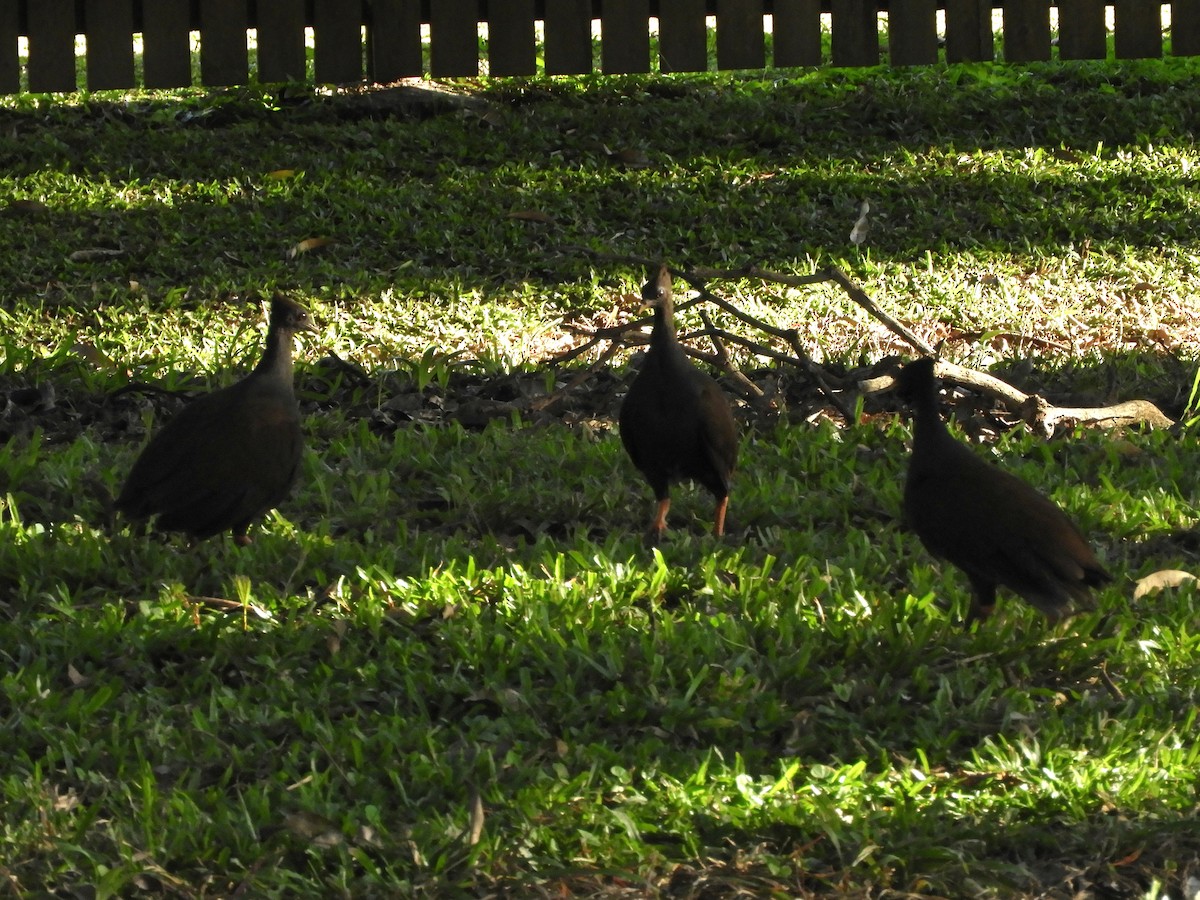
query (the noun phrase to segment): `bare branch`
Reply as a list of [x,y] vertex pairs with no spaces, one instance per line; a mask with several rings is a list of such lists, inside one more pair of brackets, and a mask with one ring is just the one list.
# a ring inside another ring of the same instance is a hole
[[706,327],[706,331],[715,350],[717,364],[729,377],[739,385],[743,392],[757,403],[761,403],[764,397],[764,392],[733,364],[721,340],[721,336],[715,328],[706,312],[701,309],[700,316]]
[[[529,408],[535,411],[545,410],[560,400],[565,395],[576,389],[599,369],[608,363],[622,345],[616,341],[612,341],[602,354],[588,367],[583,371],[575,375],[567,384],[550,394],[530,402]],[[597,343],[599,339],[593,339],[587,346]]]

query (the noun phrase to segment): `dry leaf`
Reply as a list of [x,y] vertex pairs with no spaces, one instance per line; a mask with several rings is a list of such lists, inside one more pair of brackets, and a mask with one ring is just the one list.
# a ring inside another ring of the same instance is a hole
[[288,813],[284,819],[284,827],[295,836],[305,840],[316,846],[326,847],[335,846],[343,842],[343,838],[340,832],[330,820],[316,814],[304,811]]
[[69,262],[85,262],[123,257],[126,251],[120,249],[98,248],[88,248],[72,252],[67,258]]
[[293,259],[302,254],[318,250],[334,243],[333,239],[322,237],[315,237],[302,240],[289,249],[287,253],[287,259]]
[[93,345],[87,342],[79,342],[72,346],[72,351],[84,361],[96,369],[109,369],[113,368],[113,363],[104,353],[100,351]]
[[32,199],[17,199],[11,201],[8,205],[8,209],[13,212],[18,214],[31,216],[36,215],[40,215],[49,212],[50,208],[44,203],[38,200]]
[[612,151],[605,147],[611,158],[625,166],[631,168],[641,168],[648,167],[650,163],[649,159],[645,152],[637,148],[629,147],[623,148],[617,151]]
[[551,215],[537,210],[527,209],[522,210],[513,210],[507,214],[507,218],[525,221],[544,223],[553,223],[556,219]]
[[1111,444],[1117,455],[1125,459],[1135,459],[1141,456],[1144,452],[1140,446],[1126,439],[1116,439]]
[[1142,849],[1138,848],[1133,850],[1133,851],[1121,859],[1113,862],[1112,865],[1118,867],[1130,865],[1137,861],[1142,854]]
[[871,208],[869,202],[865,200],[860,204],[859,214],[850,234],[849,238],[850,242],[856,246],[862,245],[865,241],[868,235],[869,225],[868,214]]
[[87,680],[72,664],[68,664],[67,669],[67,675],[72,685],[77,686],[83,683]]
[[481,838],[485,822],[485,813],[480,794],[475,792],[473,798],[472,805],[470,831],[468,841],[470,846],[474,846],[478,844]]
[[1178,587],[1186,583],[1196,580],[1196,576],[1183,570],[1167,569],[1157,571],[1138,580],[1133,597],[1134,601],[1163,589]]

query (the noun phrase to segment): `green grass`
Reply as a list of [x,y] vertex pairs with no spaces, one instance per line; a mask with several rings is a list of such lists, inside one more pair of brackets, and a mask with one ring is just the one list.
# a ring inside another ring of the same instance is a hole
[[[624,320],[643,272],[634,259],[803,273],[834,263],[949,357],[1002,372],[1031,357],[1015,380],[1067,404],[1147,397],[1177,417],[1194,407],[1197,276],[1194,62],[817,72],[760,79],[724,76],[482,82],[492,114],[360,115],[352,101],[262,90],[6,101],[0,111],[0,197],[45,204],[0,215],[6,290],[0,298],[0,392],[52,383],[54,409],[11,401],[0,416],[0,715],[7,754],[0,768],[0,876],[13,894],[288,896],[460,895],[869,896],[1181,896],[1196,859],[1198,592],[1188,587],[1132,601],[1132,580],[1162,568],[1194,568],[1197,483],[1191,433],[1061,434],[1048,443],[959,406],[962,432],[1064,505],[1118,578],[1089,611],[1054,629],[1009,597],[986,627],[964,634],[965,578],[930,559],[897,522],[908,429],[887,399],[867,399],[855,424],[812,417],[822,402],[796,377],[739,356],[754,380],[781,383],[789,408],[774,419],[739,411],[745,432],[725,542],[707,536],[708,497],[677,489],[670,542],[652,554],[639,541],[652,506],[612,427],[629,360],[590,378],[552,415],[510,410],[476,428],[469,405],[533,397],[577,372],[546,370],[545,358],[574,343],[563,323]],[[296,492],[242,550],[223,538],[191,548],[113,523],[110,502],[148,432],[179,404],[132,381],[184,392],[229,383],[258,352],[261,297],[280,288],[310,304],[321,331],[302,342],[297,377],[310,447]],[[800,291],[734,278],[711,286],[757,316],[800,328],[804,346],[833,369],[849,369],[902,349],[829,285]],[[878,211],[864,251],[847,241],[862,198]],[[121,248],[117,258],[70,262],[75,250]],[[361,380],[322,360],[330,350],[364,370]],[[311,236],[336,242],[289,259],[288,250]],[[628,168],[613,154],[631,147],[649,164]],[[546,212],[551,223],[509,217],[515,209]]]

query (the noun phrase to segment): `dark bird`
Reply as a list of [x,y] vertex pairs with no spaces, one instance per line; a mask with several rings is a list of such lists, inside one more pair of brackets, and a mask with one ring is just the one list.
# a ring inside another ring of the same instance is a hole
[[677,339],[674,321],[672,283],[667,267],[663,265],[655,276],[642,287],[642,299],[654,309],[654,322],[648,351],[622,405],[618,419],[624,447],[653,490],[658,506],[647,538],[653,545],[662,537],[670,504],[669,485],[688,478],[701,484],[715,496],[714,535],[722,536],[737,448],[737,433],[729,402],[713,378],[693,366]]
[[1092,589],[1112,580],[1077,527],[1055,504],[1024,481],[990,463],[953,438],[938,415],[934,359],[926,357],[907,364],[898,375],[897,392],[914,409],[914,437],[904,494],[904,518],[931,554],[951,562],[968,576],[974,593],[966,627],[992,614],[997,586],[1007,587],[1056,622],[1069,612],[1073,600],[1087,605]]
[[285,499],[296,479],[303,447],[299,410],[293,389],[292,343],[295,332],[316,330],[305,308],[279,295],[272,300],[265,349],[254,371],[233,385],[195,399],[159,430],[138,457],[116,502],[116,508],[134,520],[156,516],[156,529],[182,532],[200,540],[230,529],[237,543],[249,544],[248,527]]

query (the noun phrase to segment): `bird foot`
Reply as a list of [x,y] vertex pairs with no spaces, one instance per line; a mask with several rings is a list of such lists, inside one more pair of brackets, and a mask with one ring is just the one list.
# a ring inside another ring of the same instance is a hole
[[666,529],[653,526],[645,533],[643,540],[644,545],[648,548],[653,548],[658,546],[665,540]]
[[994,611],[994,604],[985,606],[981,605],[973,604],[970,609],[966,618],[963,623],[963,627],[964,631],[970,631],[975,626],[981,625],[991,616]]

